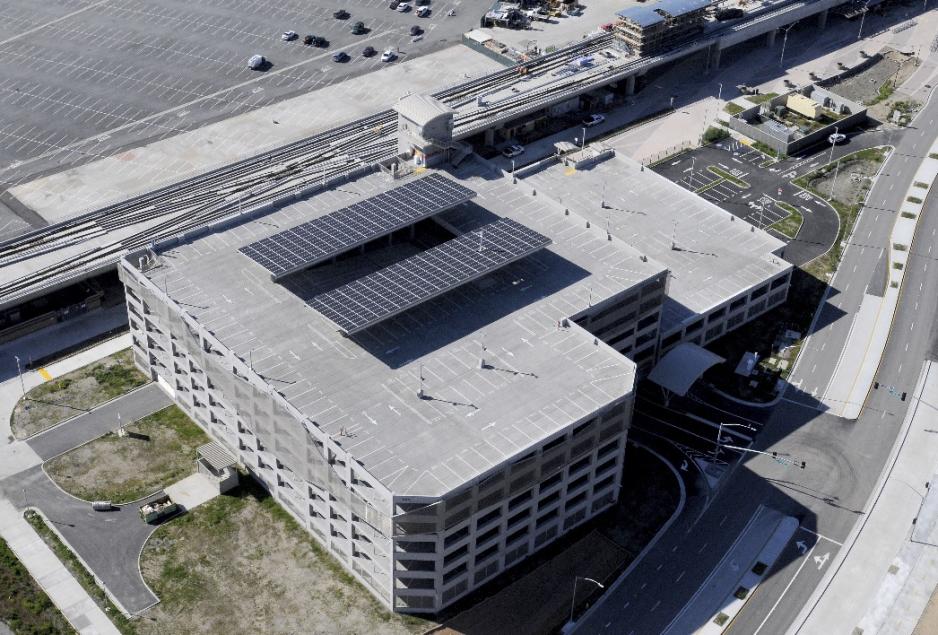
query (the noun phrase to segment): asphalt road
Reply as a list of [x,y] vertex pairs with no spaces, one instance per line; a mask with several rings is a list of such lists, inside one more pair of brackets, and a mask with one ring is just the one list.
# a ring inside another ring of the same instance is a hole
[[[884,390],[872,392],[858,421],[851,422],[828,415],[810,392],[824,392],[850,328],[850,315],[856,311],[891,231],[894,215],[911,181],[920,156],[937,135],[938,100],[930,99],[912,131],[902,136],[872,191],[832,287],[828,310],[844,316],[829,323],[804,345],[796,372],[786,398],[775,408],[753,447],[763,450],[773,450],[808,463],[803,471],[760,456],[744,460],[710,499],[702,515],[684,513],[621,585],[604,596],[601,604],[579,623],[578,633],[661,633],[698,589],[761,504],[801,518],[801,529],[732,625],[730,633],[783,633],[800,611],[863,510],[892,447],[908,405]],[[928,250],[938,230],[938,196],[928,197],[907,269],[905,284],[877,380],[911,394],[925,358],[935,341],[935,316],[938,305],[938,277],[927,272],[936,266]],[[805,553],[795,543],[802,539]]]

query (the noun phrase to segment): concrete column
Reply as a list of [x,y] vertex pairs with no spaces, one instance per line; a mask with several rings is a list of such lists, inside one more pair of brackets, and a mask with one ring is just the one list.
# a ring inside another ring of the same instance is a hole
[[828,10],[825,10],[817,14],[817,25],[818,29],[822,29],[826,28],[826,24],[828,16]]
[[484,139],[484,144],[488,146],[493,146],[495,143],[495,130],[490,128],[485,130]]
[[773,29],[766,34],[766,46],[770,48],[774,47],[777,33],[778,31],[777,29]]
[[625,95],[633,95],[635,91],[636,79],[636,75],[632,75],[626,78]]
[[708,49],[708,70],[716,70],[719,68],[721,53],[721,49],[719,43],[715,43]]

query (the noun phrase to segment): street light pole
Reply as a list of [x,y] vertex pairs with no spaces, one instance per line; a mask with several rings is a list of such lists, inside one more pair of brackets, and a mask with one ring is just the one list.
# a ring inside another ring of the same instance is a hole
[[830,193],[828,199],[828,201],[832,200],[833,196],[834,188],[838,174],[839,170],[839,157],[835,167],[835,173],[834,177],[832,181]]
[[596,585],[601,589],[605,588],[603,584],[591,578],[579,576],[575,576],[574,586],[573,591],[573,596],[571,602],[571,606],[569,622],[571,625],[574,621],[575,600],[577,584],[580,579],[590,582]]
[[833,153],[836,143],[836,135],[838,134],[839,128],[838,126],[835,126],[834,134],[830,137],[831,141],[831,150],[828,163],[833,162]]
[[722,429],[725,427],[742,427],[753,431],[757,429],[747,424],[737,423],[726,423],[720,422],[713,456],[714,461],[717,461],[722,439]]
[[28,408],[28,404],[26,402],[26,394],[24,378],[23,378],[20,359],[18,356],[14,355],[16,361],[18,374],[19,378],[21,384],[22,396],[24,402],[24,406]]
[[858,40],[862,39],[862,34],[865,17],[865,15],[868,10],[868,4],[870,0],[866,0],[864,3],[864,7],[861,13],[861,20],[858,35]]
[[582,139],[581,150],[585,149],[586,135],[587,131],[586,127],[583,127],[582,130],[583,134]]
[[722,82],[718,82],[718,100],[721,100],[722,92]]
[[780,59],[780,67],[783,66],[785,51],[787,43],[787,38],[789,30],[796,24],[794,23],[783,29],[784,33],[783,42]]

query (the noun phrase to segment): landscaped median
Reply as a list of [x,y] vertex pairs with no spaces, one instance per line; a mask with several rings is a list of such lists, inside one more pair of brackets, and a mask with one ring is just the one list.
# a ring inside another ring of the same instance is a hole
[[73,629],[32,577],[4,540],[0,537],[0,625],[4,624],[17,634],[42,634],[46,635],[72,633]]
[[16,405],[11,420],[11,427],[16,439],[24,439],[88,411],[145,384],[150,380],[134,366],[131,349],[126,349],[40,385],[27,392],[26,397]]

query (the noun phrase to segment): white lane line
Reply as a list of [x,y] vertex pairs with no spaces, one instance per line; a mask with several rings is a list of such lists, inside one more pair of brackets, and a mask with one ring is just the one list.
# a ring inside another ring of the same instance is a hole
[[797,578],[803,568],[811,558],[814,550],[814,546],[812,546],[805,555],[803,561],[796,571],[794,575],[790,580],[764,619],[753,633],[753,635],[758,635],[758,634],[768,621],[773,613],[781,602]]
[[837,545],[842,547],[843,543],[839,542],[819,533],[809,529],[803,526],[799,526],[800,530],[804,531]]

